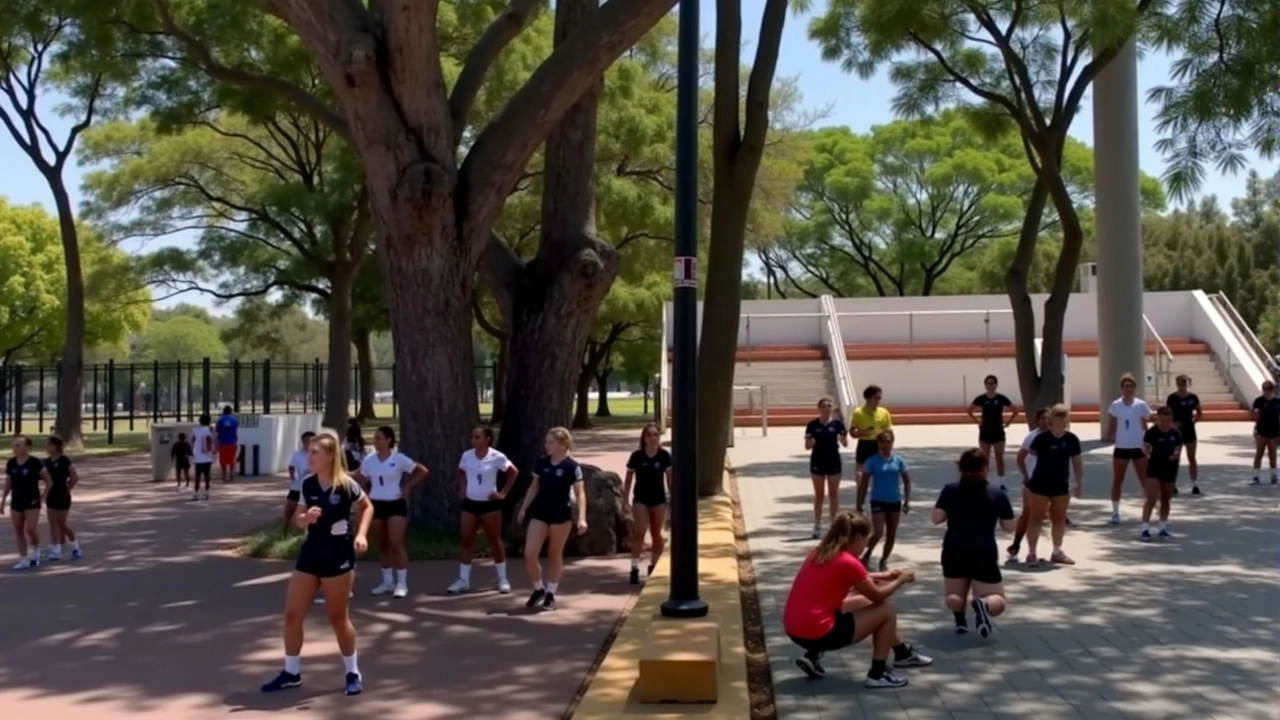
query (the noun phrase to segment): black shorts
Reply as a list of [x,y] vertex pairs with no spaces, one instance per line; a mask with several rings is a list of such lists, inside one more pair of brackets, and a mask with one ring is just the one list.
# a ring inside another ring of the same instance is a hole
[[178,472],[185,472],[189,471],[191,467],[191,462],[187,459],[180,459],[175,462],[175,470]]
[[995,427],[980,426],[979,431],[979,443],[990,445],[1005,443],[1007,439],[1005,428],[1003,426]]
[[832,629],[823,637],[816,639],[804,639],[788,634],[791,640],[807,652],[822,653],[840,650],[853,644],[855,633],[855,619],[851,613],[837,612],[835,616],[835,623]]
[[298,502],[300,499],[300,491],[292,489],[288,491],[286,496],[286,500],[290,502]]
[[64,490],[51,490],[46,497],[45,502],[45,506],[48,510],[61,511],[70,511],[72,504],[72,497],[69,491]]
[[1194,424],[1184,424],[1182,428],[1178,428],[1184,444],[1197,443],[1197,436]]
[[384,520],[394,517],[407,517],[408,512],[407,503],[403,498],[400,499],[387,501],[379,500],[372,500],[373,510],[373,519],[378,520]]
[[953,579],[966,579],[985,584],[997,584],[1002,582],[1002,575],[998,553],[977,551],[964,549],[955,549],[944,547],[941,554],[941,564],[944,578]]
[[872,439],[859,439],[856,446],[855,451],[856,463],[863,464],[870,458],[879,453],[878,441]]
[[1068,480],[1037,479],[1033,478],[1025,484],[1026,489],[1033,494],[1045,497],[1052,498],[1066,496],[1070,494],[1070,488]]
[[16,492],[11,495],[9,506],[11,510],[15,512],[24,512],[41,509],[41,502],[39,493]]
[[1268,441],[1273,441],[1280,437],[1280,429],[1269,427],[1259,427],[1255,426],[1255,435]]
[[321,578],[337,577],[354,570],[356,561],[354,546],[350,540],[336,538],[320,543],[304,541],[295,565],[296,571]]
[[1114,448],[1113,453],[1113,458],[1119,460],[1135,460],[1145,458],[1145,451],[1141,448]]
[[213,462],[199,462],[195,464],[196,477],[210,477]]
[[548,525],[558,525],[568,523],[573,519],[572,510],[568,504],[548,504],[540,505],[536,503],[527,512],[528,519],[540,521]]
[[842,475],[842,461],[838,454],[834,456],[811,456],[810,467],[810,474],[813,476],[826,477]]
[[1153,479],[1165,484],[1176,484],[1179,470],[1179,464],[1160,464],[1158,465],[1153,463],[1148,466],[1147,474],[1148,478]]
[[637,505],[649,508],[655,508],[664,506],[668,502],[664,491],[663,493],[633,493],[633,505]]
[[902,509],[902,504],[900,501],[896,502],[873,501],[869,503],[872,514],[887,513],[900,513]]
[[490,500],[480,501],[468,499],[463,499],[462,504],[462,511],[466,513],[474,515],[478,517],[493,513],[502,511],[502,501],[494,501]]

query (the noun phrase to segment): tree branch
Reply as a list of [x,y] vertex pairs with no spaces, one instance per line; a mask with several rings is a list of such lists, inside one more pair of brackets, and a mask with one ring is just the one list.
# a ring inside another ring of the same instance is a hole
[[536,17],[542,6],[541,0],[510,0],[509,4],[490,24],[468,54],[450,97],[450,111],[455,145],[462,143],[471,109],[482,88],[486,74],[501,53]]
[[769,99],[780,53],[780,46],[788,10],[788,0],[768,0],[763,12],[757,48],[747,87],[745,103],[745,117],[742,141],[745,146],[762,153],[769,126]]
[[495,231],[491,231],[481,257],[480,271],[493,293],[503,317],[508,319],[512,316],[514,296],[513,292],[520,272],[524,269],[524,264],[504,239]]
[[473,294],[472,303],[473,314],[478,325],[488,334],[498,340],[506,340],[508,336],[507,332],[502,328],[488,320],[484,313],[478,294]]

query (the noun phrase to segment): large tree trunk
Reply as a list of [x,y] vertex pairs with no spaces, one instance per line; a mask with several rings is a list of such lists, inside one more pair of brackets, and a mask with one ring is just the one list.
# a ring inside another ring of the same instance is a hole
[[70,448],[82,447],[83,383],[84,340],[86,329],[84,283],[74,211],[61,174],[49,174],[46,178],[54,196],[63,248],[67,290],[65,338],[60,360],[57,394],[56,430]]
[[377,416],[375,408],[376,400],[375,376],[371,343],[371,332],[366,328],[353,329],[353,338],[357,356],[359,387],[357,418],[362,421],[375,420]]
[[598,417],[611,417],[612,415],[609,405],[608,392],[609,394],[608,383],[609,378],[612,369],[606,365],[596,372],[596,382],[598,395],[597,402],[597,409],[595,415]]
[[322,423],[327,428],[345,428],[350,415],[352,352],[352,294],[354,271],[343,267],[335,267],[330,277],[331,291],[328,301],[329,326],[328,331],[328,370],[325,385],[325,399]]
[[[541,453],[546,430],[571,422],[570,407],[580,378],[581,364],[593,319],[619,270],[617,250],[597,238],[595,224],[595,160],[597,107],[602,84],[600,79],[569,109],[547,139],[541,221],[542,235],[537,257],[515,271],[513,289],[506,304],[510,364],[500,447],[519,468],[528,469]],[[574,28],[588,23],[598,9],[597,0],[562,0],[556,4],[556,42],[561,44]]]
[[590,388],[592,383],[593,375],[590,370],[583,369],[580,374],[577,387],[575,409],[572,425],[573,429],[588,429],[592,426],[590,418]]
[[1029,427],[1033,425],[1035,409],[1050,404],[1042,394],[1041,377],[1037,362],[1035,314],[1029,291],[1030,269],[1034,259],[1042,221],[1049,194],[1044,183],[1037,181],[1030,193],[1014,260],[1006,272],[1005,281],[1014,323],[1015,355],[1020,390],[1026,412],[1025,417]]

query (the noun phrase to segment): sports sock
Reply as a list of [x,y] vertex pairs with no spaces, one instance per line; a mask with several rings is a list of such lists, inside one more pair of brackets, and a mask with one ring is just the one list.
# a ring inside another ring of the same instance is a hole
[[300,656],[292,656],[286,655],[284,659],[284,666],[285,672],[294,675],[300,674]]

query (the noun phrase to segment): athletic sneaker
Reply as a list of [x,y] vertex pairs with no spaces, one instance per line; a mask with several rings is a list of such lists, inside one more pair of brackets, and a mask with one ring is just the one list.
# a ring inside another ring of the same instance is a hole
[[470,590],[470,585],[468,580],[461,578],[457,578],[446,590],[447,594],[454,595],[465,593]]
[[1271,478],[1271,484],[1274,485],[1280,484],[1280,477],[1275,474],[1273,474]]
[[406,598],[408,593],[407,584],[403,583],[397,583],[392,594],[393,598]]
[[278,676],[269,682],[261,686],[261,692],[274,692],[286,689],[301,687],[302,682],[302,677],[300,673],[296,674],[285,671],[281,671]]
[[500,594],[510,594],[512,590],[512,587],[509,581],[505,578],[500,578],[497,582],[497,592]]
[[1150,542],[1152,539],[1152,537],[1149,529],[1142,530],[1140,537],[1143,541]]
[[1171,493],[1172,495],[1176,496],[1180,494],[1179,488],[1175,485],[1173,486]]
[[1020,545],[1014,544],[1007,547],[1008,561],[1011,562],[1018,562],[1020,555]]
[[191,501],[195,502],[200,500],[200,496],[199,492],[193,492],[192,494]]
[[39,563],[28,558],[24,558],[13,566],[13,570],[19,571],[37,568]]
[[639,566],[633,566],[630,571],[629,581],[631,585],[635,585],[639,584]]
[[83,556],[81,549],[77,547],[73,547],[71,555],[71,560],[75,561],[80,560]]
[[821,537],[821,527],[818,523],[813,526],[811,538],[816,540]]
[[350,672],[345,675],[345,695],[352,696],[361,694],[363,690],[362,683],[362,676],[358,673]]
[[1166,529],[1161,529],[1158,534],[1161,539],[1168,539],[1172,538],[1171,533]]
[[795,659],[796,666],[804,672],[808,677],[816,679],[825,677],[826,673],[825,669],[820,662],[820,656],[812,657],[806,655]]
[[1260,477],[1256,476],[1252,478],[1251,483],[1252,485],[1257,486],[1261,484]]
[[971,600],[970,605],[975,614],[975,627],[981,637],[986,638],[992,634],[993,626],[989,611],[986,604],[983,600],[975,598]]
[[968,629],[967,620],[963,619],[960,619],[955,621],[955,634],[959,635],[963,635],[968,633]]
[[874,678],[868,675],[864,682],[865,687],[874,689],[883,688],[900,688],[909,685],[907,678],[897,676],[891,670],[886,670],[880,678]]
[[1007,494],[1008,490],[1006,485],[1002,483],[1000,486],[1000,491]]
[[526,603],[526,607],[531,608],[537,607],[547,593],[542,589],[535,589],[531,594]]
[[920,654],[914,646],[908,646],[909,654],[902,658],[891,658],[891,665],[896,668],[925,667],[932,665],[934,661],[931,657]]
[[1032,567],[1038,566],[1040,561],[1038,557],[1033,553],[1027,555],[1025,562],[1027,566]]
[[201,500],[206,501],[210,500],[210,495],[208,491],[206,491],[201,494]]
[[1202,491],[1200,489],[1198,485],[1193,485],[1191,493],[1193,495],[1202,495]]
[[1113,512],[1110,520],[1110,524],[1114,526],[1119,525],[1121,521],[1120,518],[1120,514],[1117,512]]
[[542,608],[545,610],[551,611],[556,609],[556,602],[554,593],[546,592],[542,604]]
[[394,582],[392,581],[383,580],[379,585],[372,589],[370,594],[374,596],[384,596],[392,593],[395,588]]
[[1052,563],[1064,565],[1074,565],[1076,564],[1074,560],[1061,551],[1057,551],[1051,555],[1050,560]]
[[56,548],[49,551],[45,558],[45,562],[56,562],[61,560],[61,550]]

